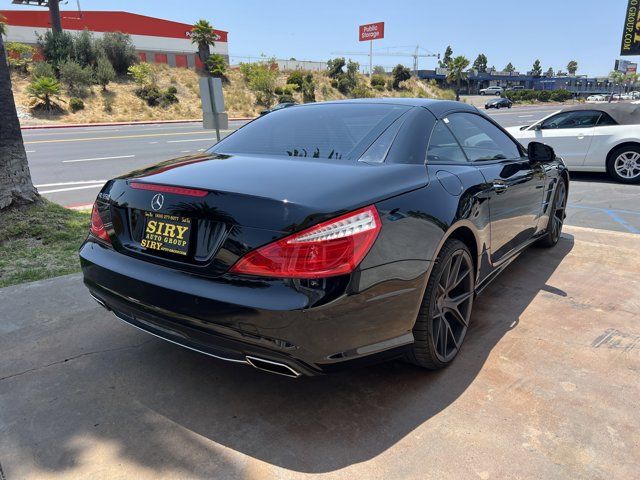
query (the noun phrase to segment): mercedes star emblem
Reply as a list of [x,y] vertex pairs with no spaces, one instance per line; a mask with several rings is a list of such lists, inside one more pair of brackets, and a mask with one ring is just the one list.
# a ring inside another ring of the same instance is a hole
[[158,210],[162,209],[164,202],[164,197],[162,194],[158,193],[158,194],[154,195],[151,201],[151,206],[154,211],[158,211]]

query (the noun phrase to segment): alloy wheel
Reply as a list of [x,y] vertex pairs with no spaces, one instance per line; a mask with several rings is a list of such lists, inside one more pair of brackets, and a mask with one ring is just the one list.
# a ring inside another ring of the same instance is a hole
[[567,193],[566,186],[564,181],[560,181],[557,187],[556,200],[554,203],[554,208],[553,215],[551,219],[551,230],[550,234],[554,242],[558,240],[561,232],[565,216],[567,198],[566,191]]
[[640,153],[633,151],[628,151],[619,155],[614,162],[614,167],[616,174],[625,179],[634,179],[640,176]]
[[432,309],[432,339],[435,352],[439,360],[444,363],[448,362],[455,357],[465,336],[469,323],[473,298],[473,266],[470,255],[464,250],[457,250],[451,256],[442,272],[437,285],[436,297]]

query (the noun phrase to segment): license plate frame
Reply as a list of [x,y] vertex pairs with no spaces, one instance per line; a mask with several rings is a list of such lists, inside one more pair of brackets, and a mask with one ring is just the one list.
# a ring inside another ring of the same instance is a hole
[[150,253],[160,253],[177,255],[185,257],[188,255],[190,246],[190,238],[193,227],[193,223],[191,218],[177,215],[155,212],[144,211],[144,227],[140,244],[142,249]]

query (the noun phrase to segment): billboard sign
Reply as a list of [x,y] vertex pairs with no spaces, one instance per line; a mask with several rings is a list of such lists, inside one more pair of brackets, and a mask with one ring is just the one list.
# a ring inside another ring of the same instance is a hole
[[616,60],[615,63],[614,70],[623,73],[637,73],[637,63],[633,63],[627,60]]
[[359,41],[368,41],[373,40],[380,39],[384,38],[384,22],[378,22],[376,23],[368,24],[359,26]]
[[640,55],[640,0],[629,0],[628,5],[625,11],[625,16],[622,39],[620,56]]

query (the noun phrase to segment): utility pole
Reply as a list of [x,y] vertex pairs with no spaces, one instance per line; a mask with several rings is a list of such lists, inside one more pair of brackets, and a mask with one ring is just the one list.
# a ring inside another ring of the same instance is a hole
[[49,0],[49,8],[50,16],[52,31],[55,33],[61,33],[62,30],[59,7],[59,0]]
[[369,78],[373,77],[372,76],[372,69],[373,59],[372,61],[373,55],[373,42],[374,41],[370,40],[369,60]]

